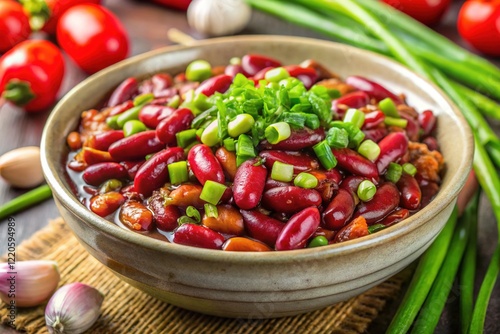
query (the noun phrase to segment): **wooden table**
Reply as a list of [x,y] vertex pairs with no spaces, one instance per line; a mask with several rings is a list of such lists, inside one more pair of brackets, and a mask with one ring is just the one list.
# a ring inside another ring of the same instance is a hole
[[[120,18],[129,32],[132,43],[131,55],[134,55],[171,44],[167,36],[167,30],[174,27],[190,34],[197,38],[203,37],[191,30],[187,24],[185,13],[166,9],[142,1],[120,0],[105,0],[106,6]],[[4,106],[0,111],[0,154],[16,148],[31,145],[39,145],[43,127],[49,111],[38,114],[29,115],[11,106]],[[18,244],[31,236],[34,232],[47,225],[49,219],[56,218],[59,214],[53,201],[49,200],[28,210],[14,215],[16,222],[16,239]],[[254,13],[251,22],[241,34],[278,34],[313,37],[326,39],[325,37],[281,21],[261,13]],[[489,205],[483,200],[480,217],[480,255],[478,259],[478,270],[483,274],[488,263],[496,242],[496,234],[495,221]],[[441,319],[438,329],[440,333],[456,333],[458,328],[458,297],[460,293],[460,286],[454,285],[445,312]],[[485,328],[486,333],[500,333],[500,286],[497,286],[490,303]],[[461,44],[455,28],[455,17],[460,4],[460,0],[448,14],[444,22],[437,30]],[[61,96],[77,83],[85,78],[85,74],[80,71],[68,59],[67,64],[67,74],[64,81]],[[380,333],[386,328],[399,301],[395,300],[369,328],[368,333]],[[3,203],[23,193],[23,191],[10,188],[4,181],[0,179],[0,203]],[[0,253],[5,253],[7,248],[7,220],[0,221]],[[497,122],[496,127],[497,133],[500,127]],[[0,332],[7,330],[0,327]]]

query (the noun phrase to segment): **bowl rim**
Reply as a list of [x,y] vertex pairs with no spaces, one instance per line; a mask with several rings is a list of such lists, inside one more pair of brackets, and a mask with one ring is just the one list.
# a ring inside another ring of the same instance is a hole
[[[131,57],[91,75],[66,93],[53,109],[44,127],[41,143],[41,160],[45,177],[56,198],[73,214],[84,220],[102,233],[139,246],[166,253],[175,253],[176,255],[208,261],[231,263],[285,263],[317,258],[327,259],[333,256],[349,254],[371,248],[409,233],[425,224],[453,201],[465,183],[472,164],[474,148],[472,131],[457,107],[441,89],[427,79],[389,58],[372,52],[332,41],[303,37],[276,35],[240,35],[232,37],[223,37],[204,40],[188,45],[173,45],[164,47]],[[51,146],[47,138],[52,124],[56,122],[65,105],[84,87],[91,82],[102,80],[110,73],[162,54],[191,49],[210,47],[237,42],[263,42],[296,44],[335,48],[349,53],[373,58],[380,62],[385,62],[399,72],[403,72],[422,81],[442,98],[462,127],[466,144],[463,148],[463,161],[454,173],[447,189],[441,188],[434,200],[423,209],[399,223],[371,235],[362,238],[316,248],[308,248],[288,251],[254,252],[230,252],[192,247],[163,241],[126,230],[93,213],[77,200],[70,189],[66,188],[62,181],[62,176],[56,174],[55,164],[61,163],[61,158],[49,162],[47,153]]]

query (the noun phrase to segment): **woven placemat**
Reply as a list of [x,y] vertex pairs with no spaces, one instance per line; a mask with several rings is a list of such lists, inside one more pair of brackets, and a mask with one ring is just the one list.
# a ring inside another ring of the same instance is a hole
[[[389,300],[397,296],[404,282],[409,276],[409,271],[404,271],[366,292],[349,300],[324,309],[301,315],[276,319],[254,320],[222,318],[204,315],[182,309],[158,300],[123,282],[84,250],[61,218],[50,222],[48,226],[20,245],[17,250],[17,260],[40,259],[54,260],[58,262],[61,275],[61,285],[77,281],[92,285],[106,295],[102,308],[102,315],[88,333],[223,333],[239,334],[252,333],[303,333],[307,334],[320,333],[363,333]],[[16,329],[29,333],[47,333],[44,318],[44,305],[33,308],[19,308],[15,322]],[[9,323],[9,311],[5,304],[0,304],[0,317],[3,324]],[[2,261],[7,261],[3,256]]]

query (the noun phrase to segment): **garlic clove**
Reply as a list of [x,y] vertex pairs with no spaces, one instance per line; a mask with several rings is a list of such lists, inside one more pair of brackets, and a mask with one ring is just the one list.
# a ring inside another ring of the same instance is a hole
[[217,36],[230,35],[239,32],[245,28],[251,18],[252,11],[250,6],[242,0],[193,0],[188,8],[187,17],[189,25],[197,31],[210,36]]
[[40,159],[40,147],[32,146],[15,149],[6,153],[0,157],[0,176],[5,179],[6,182],[15,187],[24,188],[31,188],[41,184],[44,180]]
[[60,279],[57,263],[53,261],[37,260],[31,261],[20,261],[11,264],[5,263],[0,263],[0,298],[8,304],[14,303],[18,307],[30,307],[38,305],[48,300],[56,289]]
[[77,282],[65,285],[56,291],[47,304],[45,311],[45,320],[49,332],[59,334],[74,334],[83,333],[93,325],[100,316],[100,310],[104,297],[97,289],[85,284]]

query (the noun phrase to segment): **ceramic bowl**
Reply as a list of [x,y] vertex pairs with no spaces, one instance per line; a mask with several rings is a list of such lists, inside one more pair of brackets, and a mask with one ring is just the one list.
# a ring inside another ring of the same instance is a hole
[[[203,41],[193,46],[174,46],[149,52],[124,61],[95,74],[80,84],[65,96],[55,108],[46,124],[41,146],[43,169],[61,214],[87,251],[126,282],[158,298],[183,308],[218,316],[264,318],[287,316],[319,309],[358,295],[400,271],[421,255],[441,230],[450,214],[471,167],[473,152],[473,141],[470,130],[459,111],[437,87],[390,59],[362,50],[330,42],[301,38],[278,36],[241,36]],[[281,252],[255,253],[226,252],[189,247],[160,241],[123,229],[90,212],[74,196],[67,178],[63,162],[68,151],[64,137],[77,127],[81,111],[94,107],[116,86],[128,76],[145,77],[160,71],[167,71],[173,74],[180,72],[194,59],[206,59],[214,65],[226,65],[231,57],[241,56],[247,53],[259,53],[274,57],[286,64],[294,64],[311,57],[343,76],[362,75],[380,82],[396,92],[407,94],[409,104],[422,111],[428,108],[434,110],[438,117],[438,139],[446,164],[446,171],[439,194],[427,207],[404,221],[377,233],[360,239],[318,248]]]

